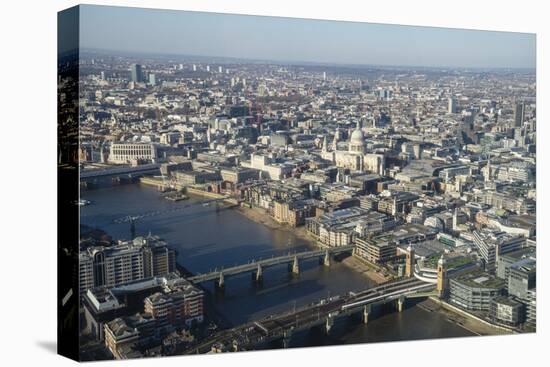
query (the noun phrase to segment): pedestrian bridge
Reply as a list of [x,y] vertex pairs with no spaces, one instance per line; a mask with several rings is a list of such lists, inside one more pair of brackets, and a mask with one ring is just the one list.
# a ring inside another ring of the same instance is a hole
[[263,276],[263,270],[269,267],[285,264],[289,264],[289,270],[296,274],[299,274],[299,261],[314,258],[319,258],[325,266],[330,266],[330,257],[341,253],[352,252],[355,247],[352,245],[346,246],[334,247],[311,251],[291,253],[281,256],[258,260],[253,260],[246,264],[225,268],[217,269],[211,272],[203,274],[197,274],[187,279],[194,283],[199,283],[216,280],[217,287],[223,287],[227,277],[249,272],[255,274],[256,280],[260,281]]

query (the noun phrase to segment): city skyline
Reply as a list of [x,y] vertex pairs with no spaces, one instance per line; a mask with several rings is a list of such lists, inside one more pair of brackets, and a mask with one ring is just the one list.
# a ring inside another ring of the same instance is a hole
[[[79,26],[76,52],[65,52],[60,44],[58,64],[58,172],[61,184],[70,183],[71,191],[60,190],[61,212],[73,214],[79,231],[64,231],[59,262],[75,274],[60,281],[60,293],[70,297],[76,291],[67,319],[79,315],[80,323],[64,323],[78,342],[61,353],[79,360],[121,359],[472,336],[530,333],[537,332],[537,119],[537,69],[482,68],[482,62],[518,65],[534,56],[533,36],[519,34],[138,9],[82,6],[62,13],[60,30]],[[481,68],[445,66],[445,60],[474,64]],[[400,62],[400,66],[380,64],[382,60]],[[362,60],[368,65],[335,63]],[[410,63],[432,63],[426,66],[406,66]]]
[[432,27],[289,18],[150,9],[94,6],[85,5],[80,7],[83,19],[80,25],[80,47],[84,49],[116,50],[122,53],[145,53],[150,54],[226,58],[246,60],[271,61],[278,63],[305,63],[364,66],[461,68],[532,69],[536,67],[536,38],[534,34],[509,32],[442,28]]

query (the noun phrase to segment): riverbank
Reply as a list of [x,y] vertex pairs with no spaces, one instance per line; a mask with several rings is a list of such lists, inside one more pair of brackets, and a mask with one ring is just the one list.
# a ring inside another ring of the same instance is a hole
[[373,266],[369,264],[361,259],[355,256],[350,256],[341,261],[342,263],[357,272],[367,277],[378,285],[385,283],[393,279],[389,278],[391,277],[386,276],[379,271]]
[[[286,249],[289,236],[307,247],[307,243],[294,236],[295,231],[291,228],[278,227],[292,234],[270,229],[263,224],[244,218],[238,208],[216,211],[215,205],[200,205],[206,198],[192,197],[188,203],[196,202],[198,205],[175,204],[159,198],[159,192],[153,187],[136,184],[129,184],[88,191],[86,199],[93,201],[93,205],[81,207],[81,223],[94,228],[101,228],[117,239],[128,238],[128,226],[114,223],[108,215],[115,208],[118,217],[153,212],[164,212],[168,209],[186,206],[184,210],[176,211],[172,214],[149,217],[137,223],[137,235],[146,235],[149,231],[160,236],[178,251],[178,262],[192,272],[206,272],[213,266],[240,264],[245,263],[251,259],[281,252]],[[284,269],[275,269],[262,287],[256,286],[244,276],[240,279],[229,280],[224,294],[216,294],[212,282],[203,284],[213,297],[206,296],[213,306],[230,324],[239,325],[273,314],[285,312],[294,301],[301,305],[309,304],[327,296],[329,291],[331,295],[341,295],[375,285],[368,278],[334,260],[330,271],[310,261],[310,271],[304,271],[298,279],[287,282],[287,275]],[[394,340],[448,337],[457,337],[471,334],[464,329],[447,321],[438,313],[430,313],[414,306],[407,312],[400,313],[390,312],[380,319],[374,318],[365,326],[356,324],[355,320],[351,321],[355,327],[341,329],[342,335],[331,342],[322,329],[316,328],[302,336],[301,347],[330,344],[341,344],[340,340],[345,340],[346,344]],[[224,325],[223,320],[213,315],[215,324]],[[313,247],[316,243],[311,237]]]
[[285,231],[293,234],[297,237],[305,241],[310,247],[314,248],[318,247],[315,239],[308,235],[305,227],[300,227],[294,228],[277,222],[262,209],[258,208],[248,208],[243,206],[236,208],[237,211],[249,219],[257,223],[262,224],[271,229]]
[[426,311],[431,312],[436,312],[445,316],[447,320],[463,328],[476,335],[481,336],[502,335],[511,334],[513,332],[504,328],[492,325],[484,321],[482,321],[462,311],[458,312],[457,309],[446,303],[437,299],[431,297],[415,305]]
[[[320,247],[315,239],[309,234],[304,226],[298,227],[292,227],[276,222],[272,217],[268,215],[264,209],[256,208],[239,207],[236,210],[243,215],[254,222],[262,224],[271,229],[284,231],[288,232],[305,241],[311,248],[316,249]],[[388,281],[389,279],[377,271],[376,269],[355,256],[348,256],[340,262],[345,265],[345,266],[366,277],[377,285]]]

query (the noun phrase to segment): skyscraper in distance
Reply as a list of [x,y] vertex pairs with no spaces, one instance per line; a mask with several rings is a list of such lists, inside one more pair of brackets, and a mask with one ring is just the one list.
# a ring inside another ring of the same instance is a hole
[[156,84],[156,75],[154,73],[150,73],[152,74],[149,74],[149,83],[150,85],[155,86]]
[[143,77],[142,66],[139,64],[132,64],[130,67],[131,77],[131,81],[136,82],[143,82]]
[[514,126],[516,127],[520,127],[523,125],[525,113],[525,103],[523,102],[517,102],[514,106]]
[[457,100],[453,97],[449,97],[448,100],[448,113],[450,113],[452,114],[457,112]]

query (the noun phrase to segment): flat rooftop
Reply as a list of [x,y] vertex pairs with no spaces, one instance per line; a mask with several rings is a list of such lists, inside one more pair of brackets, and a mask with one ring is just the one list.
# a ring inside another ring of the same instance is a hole
[[481,270],[478,269],[473,271],[465,273],[453,279],[454,280],[463,284],[470,287],[477,288],[485,288],[489,289],[504,288],[505,284],[503,280]]

